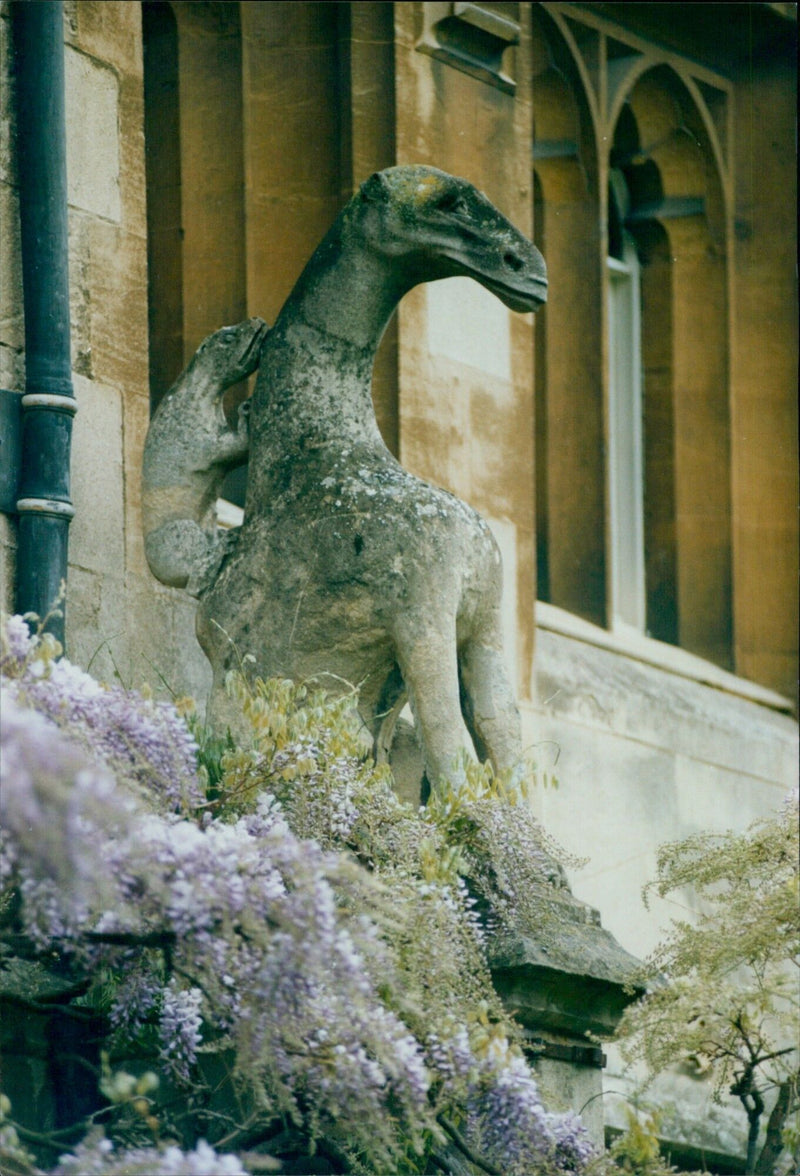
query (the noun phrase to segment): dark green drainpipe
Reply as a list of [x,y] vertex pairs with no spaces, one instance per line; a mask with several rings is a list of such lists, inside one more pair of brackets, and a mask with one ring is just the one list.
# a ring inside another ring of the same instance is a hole
[[[25,332],[26,379],[22,407],[21,473],[18,494],[17,609],[44,617],[50,611],[67,576],[69,524],[75,512],[70,499],[70,458],[72,419],[77,407],[72,388],[70,346],[63,13],[61,0],[16,0],[12,7],[16,76],[17,156],[18,161]],[[64,615],[51,618],[46,628],[64,645]]]

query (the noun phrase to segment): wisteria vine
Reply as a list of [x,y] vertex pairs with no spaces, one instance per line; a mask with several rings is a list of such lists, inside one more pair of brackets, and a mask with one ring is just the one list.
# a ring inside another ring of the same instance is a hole
[[[481,879],[481,812],[490,813],[495,857],[486,872],[502,915],[514,906],[500,856],[504,837],[519,850],[528,835],[532,876],[545,877],[553,862],[518,814],[503,827],[484,785],[470,808],[452,798],[449,810],[416,812],[396,799],[387,772],[362,759],[347,700],[331,702],[286,683],[232,684],[254,732],[249,748],[197,746],[206,739],[176,706],[119,686],[105,687],[62,657],[53,640],[12,616],[0,628],[2,688],[2,778],[0,782],[0,935],[39,966],[53,958],[76,985],[80,1003],[104,1016],[108,1034],[97,1109],[85,1121],[86,1137],[49,1166],[53,1175],[240,1176],[250,1155],[262,1166],[288,1146],[323,1149],[340,1172],[423,1172],[429,1156],[462,1146],[489,1170],[513,1176],[586,1171],[594,1152],[576,1115],[548,1112],[492,987],[483,952],[483,928],[463,876]],[[0,1152],[23,1172],[40,1172],[13,1120],[7,1098],[0,1105]],[[118,1063],[134,1053],[151,1068],[137,1078]]]

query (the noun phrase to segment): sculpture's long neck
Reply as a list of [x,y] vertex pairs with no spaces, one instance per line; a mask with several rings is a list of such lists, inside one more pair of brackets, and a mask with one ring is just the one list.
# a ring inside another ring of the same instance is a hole
[[387,322],[400,299],[412,283],[405,277],[402,265],[365,245],[361,234],[344,213],[335,223],[309,261],[284,306],[275,325],[301,322],[334,339],[342,340],[357,349],[375,351]]
[[388,320],[410,282],[398,278],[387,261],[366,250],[337,223],[315,253],[282,310],[265,344],[251,409],[250,480],[252,491],[248,501],[268,501],[275,466],[284,464],[289,454],[352,443],[382,446],[371,398],[371,378],[375,353]]

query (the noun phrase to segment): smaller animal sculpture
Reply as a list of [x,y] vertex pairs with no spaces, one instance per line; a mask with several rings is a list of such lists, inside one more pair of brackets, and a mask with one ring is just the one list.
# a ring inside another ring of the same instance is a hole
[[[146,548],[154,575],[168,583],[185,584],[200,595],[196,631],[215,675],[208,717],[219,727],[235,720],[224,690],[225,674],[249,653],[259,676],[320,680],[334,690],[347,682],[359,687],[359,710],[379,760],[389,757],[398,715],[410,702],[430,786],[457,777],[463,754],[490,759],[496,770],[515,769],[521,760],[519,717],[503,661],[501,623],[501,558],[490,530],[475,509],[404,471],[380,439],[371,399],[372,362],[385,327],[402,295],[418,283],[458,275],[470,275],[517,312],[535,311],[546,299],[546,269],[540,253],[471,183],[430,167],[403,166],[376,173],[362,185],[311,257],[270,332],[247,323],[235,328],[228,364],[204,366],[202,349],[155,416],[147,442],[144,480]],[[209,475],[245,449],[245,438],[224,428],[213,402],[233,372],[244,374],[258,358],[258,374],[249,417],[249,475],[243,526],[222,553],[197,523],[210,498]],[[203,345],[210,354],[220,333]],[[196,380],[198,404],[190,407]]]
[[262,319],[252,318],[236,326],[225,327],[205,339],[182,374],[160,402],[149,426],[143,457],[142,486],[146,557],[153,575],[166,585],[183,588],[196,597],[211,581],[236,533],[220,535],[216,531],[214,507],[227,472],[247,461],[249,401],[241,404],[235,426],[230,425],[224,415],[222,397],[227,388],[251,375],[259,363],[260,348],[268,329]]

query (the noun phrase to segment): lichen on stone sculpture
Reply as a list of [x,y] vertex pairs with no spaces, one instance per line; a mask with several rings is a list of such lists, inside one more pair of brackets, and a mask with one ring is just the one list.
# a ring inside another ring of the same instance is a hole
[[[398,715],[410,702],[430,786],[458,772],[464,755],[490,760],[497,771],[518,769],[521,758],[519,717],[503,660],[501,614],[502,571],[499,550],[484,519],[466,503],[404,471],[381,440],[371,399],[372,368],[378,344],[398,301],[416,284],[457,275],[471,276],[518,313],[536,310],[546,299],[545,263],[536,248],[470,183],[429,167],[404,166],[373,174],[346,206],[308,263],[270,331],[257,319],[211,335],[157,411],[146,444],[143,485],[147,558],[156,577],[198,595],[197,633],[214,672],[209,720],[218,727],[234,720],[225,690],[226,674],[250,654],[258,676],[318,680],[335,691],[348,683],[358,687],[359,709],[379,761],[389,757]],[[217,541],[204,520],[226,468],[241,462],[249,449],[249,475],[243,525],[234,535]],[[245,425],[231,429],[222,417],[221,392],[258,366],[258,375]]]

